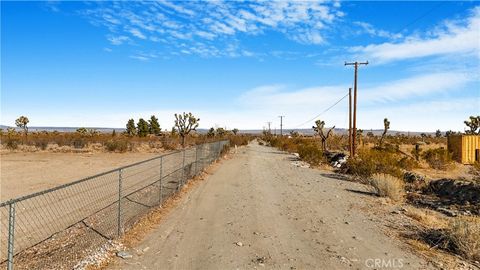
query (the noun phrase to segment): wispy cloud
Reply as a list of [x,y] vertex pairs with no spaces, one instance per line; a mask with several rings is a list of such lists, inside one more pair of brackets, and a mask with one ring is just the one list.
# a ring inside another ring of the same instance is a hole
[[[166,45],[165,49],[174,54],[199,54],[203,56],[226,56],[235,57],[241,55],[255,55],[246,48],[236,42],[240,35],[254,36],[261,35],[267,31],[274,31],[283,35],[288,39],[303,44],[322,44],[326,42],[324,33],[328,27],[345,14],[337,10],[341,7],[338,1],[331,2],[311,1],[248,1],[244,2],[236,1],[214,1],[202,2],[184,1],[176,2],[167,0],[152,2],[104,2],[94,3],[94,7],[82,11],[81,14],[90,20],[93,24],[106,27],[110,32],[108,39],[112,45],[121,45],[129,41],[148,42],[161,42]],[[233,42],[236,52],[229,51]]]
[[356,21],[352,23],[360,28],[360,30],[356,33],[360,34],[364,33],[374,37],[378,37],[392,39],[398,39],[402,37],[402,34],[398,33],[394,33],[384,30],[375,28],[372,24],[365,22],[360,21]]
[[[362,87],[358,100],[359,104],[360,124],[361,128],[380,128],[384,116],[394,119],[396,129],[403,130],[432,131],[440,127],[450,126],[457,129],[461,128],[463,119],[469,114],[473,114],[477,111],[480,104],[480,98],[473,88],[469,93],[458,89],[464,89],[467,84],[475,82],[475,78],[459,71],[452,71],[448,72],[428,73],[415,75],[401,79],[384,81],[367,87]],[[280,84],[262,86],[249,90],[239,97],[238,102],[244,106],[246,110],[257,112],[257,115],[266,117],[274,111],[288,115],[287,126],[294,127],[302,123],[332,105],[347,93],[348,85],[323,85],[297,89]],[[348,119],[347,110],[347,99],[345,99],[321,117],[330,124],[345,127]],[[307,123],[301,127],[309,127],[313,123]],[[446,119],[447,123],[441,123],[441,119]]]
[[476,7],[470,11],[470,15],[465,19],[445,21],[427,34],[423,36],[414,35],[403,38],[403,40],[395,43],[389,42],[351,48],[351,52],[358,54],[375,62],[382,63],[400,60],[411,59],[431,56],[467,54],[476,57],[480,57],[480,7]]

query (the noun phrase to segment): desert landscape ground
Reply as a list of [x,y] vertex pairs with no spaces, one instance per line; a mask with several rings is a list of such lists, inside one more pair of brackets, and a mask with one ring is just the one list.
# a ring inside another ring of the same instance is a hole
[[480,270],[480,42],[480,5],[478,1],[396,1],[226,0],[204,1],[161,0],[145,1],[0,1],[0,50],[0,270],[213,269],[403,269]]
[[159,155],[159,153],[131,153],[127,154],[117,153],[81,153],[23,152],[12,153],[6,152],[0,153],[1,186],[0,195],[1,201],[5,201],[14,198],[40,191],[96,174],[147,159]]

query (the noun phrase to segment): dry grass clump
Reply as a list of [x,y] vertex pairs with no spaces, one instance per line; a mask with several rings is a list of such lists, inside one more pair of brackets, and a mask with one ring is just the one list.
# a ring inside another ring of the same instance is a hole
[[480,217],[473,217],[461,216],[463,217],[458,217],[452,220],[449,227],[445,232],[447,237],[455,247],[456,252],[468,259],[480,261]]
[[428,163],[431,168],[441,170],[445,170],[449,169],[452,163],[452,154],[448,152],[449,151],[443,148],[437,148],[435,149],[429,149],[422,153],[422,158]]
[[421,209],[411,206],[407,206],[406,208],[405,215],[417,221],[422,225],[428,228],[435,229],[440,229],[448,227],[448,223],[449,224],[447,219],[441,216],[436,212],[432,210],[428,209]]
[[376,194],[381,197],[387,197],[395,201],[401,201],[404,199],[405,191],[404,186],[404,182],[400,179],[396,177],[386,174],[381,173],[379,174],[374,174],[370,180],[370,184],[373,188]]

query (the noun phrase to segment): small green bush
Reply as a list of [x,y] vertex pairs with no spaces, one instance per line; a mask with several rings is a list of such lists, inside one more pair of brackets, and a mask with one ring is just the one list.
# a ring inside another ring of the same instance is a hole
[[346,168],[346,172],[353,175],[364,178],[368,178],[377,173],[382,173],[391,175],[400,178],[403,176],[400,166],[398,164],[398,155],[395,154],[388,151],[384,151],[379,149],[361,149],[358,153],[357,157],[348,159]]
[[311,164],[315,165],[325,161],[324,157],[323,152],[319,146],[315,144],[306,144],[298,146],[298,153],[301,159]]
[[430,167],[435,169],[444,170],[448,169],[452,162],[452,156],[446,149],[442,148],[437,148],[435,149],[430,149],[423,152],[422,157],[429,165]]
[[46,149],[48,145],[48,141],[46,140],[39,140],[35,142],[35,145],[36,147],[41,149],[42,150],[46,150]]
[[416,160],[409,157],[402,157],[398,162],[398,166],[403,169],[408,171],[412,171],[411,170],[419,167],[419,165],[417,161]]
[[86,146],[86,141],[82,138],[77,138],[73,140],[73,144],[74,148],[78,149],[82,149],[83,148]]
[[17,139],[11,138],[7,138],[6,143],[6,145],[7,149],[14,150],[18,148],[19,140]]
[[110,140],[105,143],[105,145],[106,149],[111,152],[125,152],[128,150],[129,146],[128,142],[124,140]]

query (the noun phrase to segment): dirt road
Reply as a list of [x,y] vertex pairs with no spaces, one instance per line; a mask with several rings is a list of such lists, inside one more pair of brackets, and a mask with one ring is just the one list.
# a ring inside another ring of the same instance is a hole
[[322,171],[292,166],[292,156],[268,147],[252,144],[238,152],[232,159],[224,161],[217,171],[188,194],[176,209],[170,212],[156,230],[152,231],[136,249],[133,258],[124,260],[118,258],[110,265],[110,269],[251,269],[255,268],[278,269],[419,269],[430,268],[426,262],[408,252],[402,244],[384,235],[377,224],[367,217],[360,209],[366,206],[365,196],[355,192],[365,190],[361,185],[328,177]]

